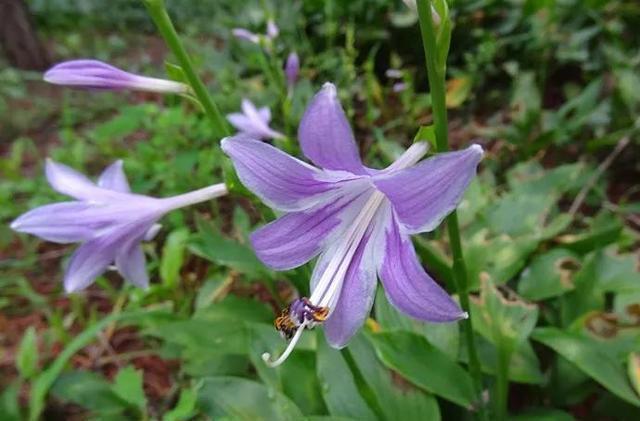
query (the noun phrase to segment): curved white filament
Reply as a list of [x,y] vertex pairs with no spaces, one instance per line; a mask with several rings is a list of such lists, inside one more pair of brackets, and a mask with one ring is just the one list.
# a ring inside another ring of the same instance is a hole
[[267,352],[262,354],[262,358],[266,365],[272,368],[276,367],[282,364],[289,356],[295,347],[301,336],[303,331],[306,326],[306,322],[300,325],[296,331],[294,336],[287,346],[283,353],[275,360],[271,361],[271,354]]

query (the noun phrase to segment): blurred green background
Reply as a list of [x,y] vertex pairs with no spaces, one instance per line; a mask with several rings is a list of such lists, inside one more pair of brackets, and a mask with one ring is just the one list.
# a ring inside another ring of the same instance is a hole
[[[46,184],[42,168],[47,156],[94,176],[115,159],[123,159],[134,192],[167,197],[221,181],[223,157],[208,122],[188,100],[148,94],[80,91],[44,84],[41,72],[53,63],[74,58],[98,58],[133,72],[165,78],[165,62],[174,62],[139,0],[0,0],[0,33],[4,53],[0,59],[0,419],[211,419],[340,419],[419,420],[472,418],[473,397],[458,325],[419,324],[395,312],[379,289],[371,321],[344,351],[329,349],[320,329],[307,335],[285,366],[268,370],[259,358],[263,351],[282,349],[283,343],[271,325],[274,316],[297,292],[306,293],[310,267],[277,274],[260,265],[247,243],[248,233],[265,222],[251,199],[230,197],[167,215],[160,236],[145,245],[153,287],[139,291],[109,272],[83,294],[65,295],[61,286],[62,269],[72,248],[13,233],[7,223],[30,208],[63,199]],[[474,321],[487,386],[493,382],[498,348],[508,342],[515,350],[510,365],[510,413],[518,419],[640,419],[640,260],[638,254],[640,219],[640,4],[635,0],[459,0],[449,2],[454,26],[447,72],[447,100],[452,148],[479,141],[487,151],[479,177],[472,184],[459,210],[473,299]],[[394,159],[432,119],[417,16],[399,0],[313,0],[303,1],[167,0],[168,9],[214,99],[225,113],[236,112],[243,97],[273,109],[273,127],[293,137],[307,101],[326,80],[336,84],[367,164],[380,167]],[[447,239],[440,230],[414,239],[426,269],[444,285],[452,285]],[[283,106],[279,89],[264,71],[264,57],[277,73],[290,51],[297,51],[302,61],[301,78],[293,90],[290,113]],[[263,33],[269,16],[281,27],[272,52],[232,37],[234,26]],[[27,14],[35,47],[26,48],[9,12],[17,3]],[[389,68],[401,71],[398,78],[387,76]]]

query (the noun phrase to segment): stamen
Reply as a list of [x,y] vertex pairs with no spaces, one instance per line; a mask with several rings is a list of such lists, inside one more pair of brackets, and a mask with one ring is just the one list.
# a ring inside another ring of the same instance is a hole
[[302,323],[298,328],[295,333],[295,334],[285,350],[276,360],[271,360],[271,354],[267,352],[262,354],[262,358],[266,365],[272,368],[276,367],[282,364],[286,360],[293,350],[298,342],[307,323]]

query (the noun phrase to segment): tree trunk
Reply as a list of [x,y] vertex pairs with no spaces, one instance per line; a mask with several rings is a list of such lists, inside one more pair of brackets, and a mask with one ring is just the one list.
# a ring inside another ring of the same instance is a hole
[[17,68],[28,70],[43,70],[50,66],[51,62],[48,52],[38,38],[36,31],[30,16],[28,8],[24,0],[0,0],[0,44],[10,65]]

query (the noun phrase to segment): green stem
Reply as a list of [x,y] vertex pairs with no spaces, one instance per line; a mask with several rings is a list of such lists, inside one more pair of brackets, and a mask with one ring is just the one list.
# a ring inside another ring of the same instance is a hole
[[[431,6],[431,0],[418,0],[417,2],[420,25],[431,96],[437,148],[438,152],[446,152],[448,148],[448,129],[445,84],[445,63],[439,63],[436,30],[432,19]],[[457,214],[454,210],[446,219],[451,250],[453,257],[453,273],[456,287],[462,309],[470,314],[467,272],[462,249]],[[469,368],[478,397],[481,418],[486,418],[484,407],[481,400],[482,384],[482,376],[474,336],[471,317],[462,322],[463,332],[465,336],[469,360]],[[449,17],[443,16],[441,26]]]
[[505,346],[498,346],[497,367],[496,380],[494,394],[494,415],[496,420],[501,421],[506,420],[508,403],[509,369],[511,353]]
[[192,62],[177,33],[169,15],[168,14],[163,0],[143,0],[148,11],[157,28],[177,60],[181,67],[186,77],[188,82],[199,101],[202,105],[207,116],[211,121],[216,136],[220,137],[224,137],[231,134],[228,128],[226,121],[208,92],[206,87],[195,71]]

